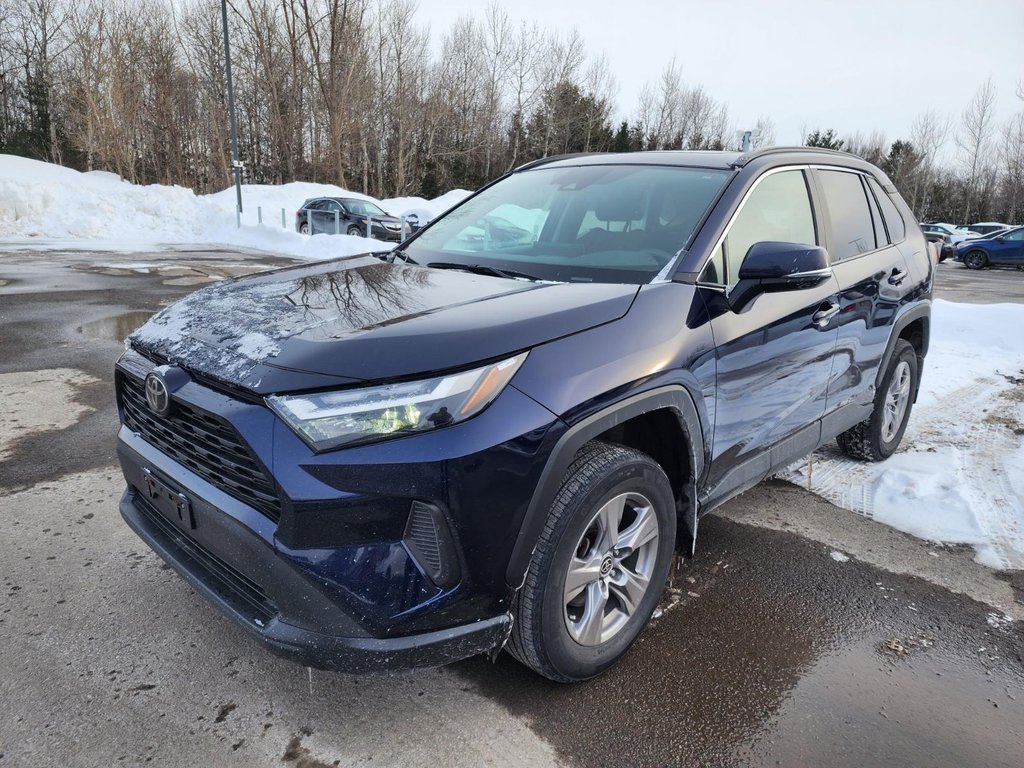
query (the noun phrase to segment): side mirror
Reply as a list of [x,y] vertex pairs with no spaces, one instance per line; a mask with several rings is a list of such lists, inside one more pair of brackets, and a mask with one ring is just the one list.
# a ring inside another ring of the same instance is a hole
[[832,274],[827,251],[820,246],[774,241],[762,241],[752,245],[746,254],[739,270],[739,280],[729,292],[729,303],[733,310],[739,312],[761,293],[804,289],[817,286],[830,278]]
[[994,238],[997,242],[1002,242],[1006,239],[1004,235],[999,235]]

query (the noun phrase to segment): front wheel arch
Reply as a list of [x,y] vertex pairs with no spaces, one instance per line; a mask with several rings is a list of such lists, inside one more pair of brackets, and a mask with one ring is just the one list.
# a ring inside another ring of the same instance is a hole
[[571,426],[559,439],[548,459],[524,516],[506,571],[506,583],[513,589],[518,589],[523,582],[535,546],[544,527],[546,515],[568,468],[584,445],[618,425],[645,414],[664,409],[675,415],[686,442],[680,452],[688,463],[680,501],[682,515],[679,520],[695,538],[698,512],[695,483],[703,476],[706,458],[704,434],[693,397],[682,385],[668,385],[627,398]]

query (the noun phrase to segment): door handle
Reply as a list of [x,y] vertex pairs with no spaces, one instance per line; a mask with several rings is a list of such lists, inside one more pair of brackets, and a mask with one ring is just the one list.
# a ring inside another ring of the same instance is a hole
[[900,285],[907,276],[906,270],[902,270],[894,267],[888,279],[888,283],[891,285],[896,286]]
[[841,308],[838,304],[831,302],[827,302],[822,304],[820,308],[812,316],[812,322],[822,328],[828,325],[833,317],[840,312]]

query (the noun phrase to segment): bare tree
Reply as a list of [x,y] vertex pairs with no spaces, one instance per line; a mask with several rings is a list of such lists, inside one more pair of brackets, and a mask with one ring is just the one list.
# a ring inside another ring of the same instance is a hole
[[966,173],[967,191],[962,217],[965,221],[969,220],[973,212],[983,213],[986,199],[984,194],[989,186],[987,182],[990,172],[991,143],[994,131],[995,88],[990,77],[978,90],[961,115],[961,125],[955,136],[961,164]]
[[941,115],[937,110],[931,109],[919,114],[915,119],[911,128],[910,141],[921,157],[921,161],[918,172],[911,187],[908,202],[919,218],[927,218],[929,210],[929,192],[934,179],[937,159],[949,136],[952,126],[952,118],[948,115]]
[[1001,187],[1002,195],[1001,216],[1007,221],[1021,221],[1024,205],[1024,112],[1019,112],[1008,121],[1001,132],[999,148],[999,156],[1002,173]]
[[768,116],[759,116],[755,125],[755,137],[751,143],[751,149],[757,149],[774,146],[776,143],[776,129],[774,121]]

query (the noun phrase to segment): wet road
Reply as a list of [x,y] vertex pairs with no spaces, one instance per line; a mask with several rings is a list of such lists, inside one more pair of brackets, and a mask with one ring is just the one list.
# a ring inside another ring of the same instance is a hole
[[[993,573],[973,564],[968,550],[931,546],[836,508],[788,484],[764,483],[703,522],[698,556],[678,565],[660,615],[621,665],[596,681],[567,688],[540,679],[505,656],[390,677],[361,678],[307,671],[268,655],[197,597],[126,529],[115,510],[121,483],[113,466],[115,420],[109,375],[124,335],[136,321],[205,280],[283,263],[252,254],[197,252],[189,254],[0,254],[0,397],[8,407],[0,419],[0,538],[8,547],[0,573],[0,765],[207,765],[759,765],[1017,766],[1024,751],[1024,643],[1019,622],[1005,621],[1004,614],[1023,616],[1019,576]],[[955,300],[1015,300],[1015,289],[993,281],[972,294],[946,266],[939,268],[939,294]],[[996,272],[999,280],[1022,281],[1018,273]]]
[[950,301],[981,304],[1006,302],[1019,303],[1024,302],[1024,272],[1011,268],[1000,267],[981,270],[969,270],[960,263],[947,260],[936,267],[936,296]]

